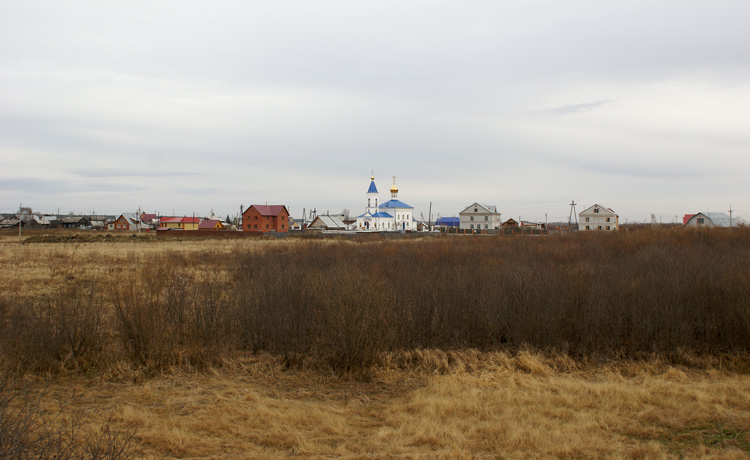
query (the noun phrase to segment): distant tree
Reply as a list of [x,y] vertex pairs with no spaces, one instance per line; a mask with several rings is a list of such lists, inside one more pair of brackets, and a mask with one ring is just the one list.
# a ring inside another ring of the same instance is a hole
[[226,223],[231,225],[232,222],[230,217],[229,214],[227,214],[226,219]]
[[343,220],[349,220],[350,216],[350,211],[348,208],[344,208],[341,213]]
[[33,211],[31,207],[19,207],[18,219],[24,222],[28,222],[32,219]]

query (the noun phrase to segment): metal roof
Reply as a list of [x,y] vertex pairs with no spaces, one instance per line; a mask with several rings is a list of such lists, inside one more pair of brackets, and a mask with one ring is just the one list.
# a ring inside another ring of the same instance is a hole
[[440,217],[436,220],[435,225],[454,226],[459,226],[460,224],[460,218],[458,217]]
[[462,211],[458,214],[463,214],[467,213],[468,210],[478,206],[483,208],[489,212],[493,214],[497,214],[497,206],[493,205],[489,205],[476,202],[468,206]]
[[399,200],[395,199],[392,199],[380,205],[379,208],[413,208],[413,207]]
[[731,219],[728,215],[724,213],[708,212],[701,212],[691,217],[690,221],[697,218],[699,216],[703,216],[707,218],[711,221],[714,226],[719,227],[729,227],[733,225],[737,225],[738,223],[736,218]]
[[247,209],[253,208],[257,211],[264,216],[279,216],[282,210],[286,210],[285,205],[252,205]]
[[330,229],[344,229],[347,227],[340,218],[336,216],[324,215],[319,215],[310,225],[311,227],[316,225],[316,220],[323,224],[324,227]]
[[371,182],[368,190],[367,193],[379,193],[375,185],[374,180]]
[[220,220],[216,219],[203,219],[205,220],[201,221],[198,228],[201,229],[214,229],[216,228],[218,223],[220,223]]

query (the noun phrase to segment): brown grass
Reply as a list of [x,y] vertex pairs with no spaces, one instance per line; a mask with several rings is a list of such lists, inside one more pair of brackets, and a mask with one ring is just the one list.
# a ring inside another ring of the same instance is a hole
[[[470,350],[447,357],[439,350],[419,350],[420,357],[391,356],[391,362],[401,364],[379,367],[368,382],[348,379],[313,370],[288,370],[281,359],[267,355],[235,357],[233,367],[205,373],[179,371],[147,379],[125,380],[73,377],[38,384],[49,387],[46,396],[104,415],[114,409],[114,425],[123,429],[137,428],[134,454],[150,458],[451,458],[747,458],[750,447],[750,376],[717,370],[698,370],[651,360],[594,365],[527,351],[514,355],[503,352],[485,354]],[[429,364],[448,360],[454,365],[439,369]],[[402,365],[408,358],[412,364],[408,370]]]
[[134,454],[152,458],[573,458],[747,458],[750,451],[750,232],[656,232],[563,238],[443,238],[417,241],[233,240],[19,244],[0,234],[0,373],[29,381],[49,416],[62,400],[67,411],[85,410],[89,416],[79,430],[82,435],[110,425],[121,434],[136,430]]

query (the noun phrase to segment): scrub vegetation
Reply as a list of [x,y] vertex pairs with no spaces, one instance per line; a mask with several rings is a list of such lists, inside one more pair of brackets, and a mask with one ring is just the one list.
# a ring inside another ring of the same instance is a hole
[[[9,236],[0,236],[0,360],[6,407],[28,410],[62,430],[76,419],[77,445],[109,445],[136,456],[277,458],[286,456],[372,458],[647,458],[688,457],[745,458],[750,448],[750,231],[650,231],[539,237],[461,236],[365,241],[304,239],[268,240],[187,239],[166,241],[137,238],[110,241],[18,244]],[[66,402],[56,413],[49,401]],[[19,387],[35,398],[19,398]]]

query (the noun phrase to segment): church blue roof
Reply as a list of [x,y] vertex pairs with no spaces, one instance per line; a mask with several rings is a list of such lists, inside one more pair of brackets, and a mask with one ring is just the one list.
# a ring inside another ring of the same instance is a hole
[[371,182],[368,190],[367,193],[379,193],[375,185],[374,180]]
[[399,200],[393,199],[390,200],[380,205],[379,208],[412,208],[414,207],[410,206]]
[[377,212],[373,214],[368,212],[366,212],[366,213],[356,217],[361,218],[373,217],[386,218],[390,218],[394,217],[392,215],[385,212]]

